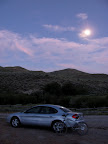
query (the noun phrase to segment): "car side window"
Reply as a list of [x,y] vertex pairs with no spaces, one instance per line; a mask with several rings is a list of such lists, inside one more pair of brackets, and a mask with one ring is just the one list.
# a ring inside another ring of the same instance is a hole
[[49,113],[52,114],[59,112],[55,109],[50,107],[49,109]]
[[66,112],[70,112],[72,111],[66,108],[62,107],[60,108],[62,111],[68,113]]
[[32,108],[26,111],[25,113],[39,113],[41,107],[39,106]]
[[40,114],[53,114],[59,112],[57,110],[51,107],[42,107],[40,111]]

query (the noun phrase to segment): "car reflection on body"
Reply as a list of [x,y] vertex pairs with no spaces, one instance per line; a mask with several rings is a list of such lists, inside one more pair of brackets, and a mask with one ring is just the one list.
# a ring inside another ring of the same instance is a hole
[[[33,125],[44,126],[53,127],[51,128],[55,131],[60,131],[62,124],[66,123],[65,124],[66,127],[70,127],[73,128],[77,126],[75,125],[82,124],[84,125],[81,125],[81,131],[87,131],[87,126],[84,120],[83,114],[81,113],[73,112],[70,110],[62,106],[56,105],[46,104],[42,104],[44,105],[38,105],[27,110],[23,112],[14,113],[9,115],[7,119],[7,120],[12,126],[13,127],[17,128],[18,127],[21,125]],[[78,130],[78,125],[77,128]]]

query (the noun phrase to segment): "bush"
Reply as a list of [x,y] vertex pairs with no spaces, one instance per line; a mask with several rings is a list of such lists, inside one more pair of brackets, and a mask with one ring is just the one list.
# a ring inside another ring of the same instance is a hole
[[65,95],[75,95],[76,94],[76,90],[74,85],[73,84],[69,82],[70,83],[65,83],[62,87],[62,93]]
[[47,104],[59,104],[59,99],[57,95],[53,95],[53,94],[46,93],[44,96],[44,101],[43,102]]
[[65,95],[79,95],[84,94],[82,95],[87,94],[87,89],[82,86],[84,85],[75,85],[69,82],[67,83],[65,83],[62,87],[62,93]]
[[99,107],[103,107],[108,106],[108,102],[105,97],[101,96],[102,97],[96,96],[83,96],[79,98],[76,100],[76,102],[75,107],[80,108],[88,108],[86,107],[90,108]]
[[106,100],[108,100],[108,94],[106,97]]
[[52,82],[54,83],[47,84],[44,88],[44,92],[51,94],[58,95],[62,94],[61,93],[61,85],[56,82]]
[[86,97],[83,96],[77,99],[75,105],[73,106],[77,108],[88,107],[87,105],[88,99],[88,97],[84,96]]
[[84,94],[82,95],[88,94],[88,92],[87,88],[86,88],[82,85],[77,85],[76,88],[76,94],[80,95]]
[[68,96],[66,97],[62,97],[59,102],[59,104],[66,107],[70,107],[69,103],[70,105],[70,97]]
[[37,100],[35,96],[31,96],[26,94],[10,93],[1,93],[0,96],[0,103],[1,105],[10,104],[12,105],[17,104],[24,104],[33,103],[37,103]]

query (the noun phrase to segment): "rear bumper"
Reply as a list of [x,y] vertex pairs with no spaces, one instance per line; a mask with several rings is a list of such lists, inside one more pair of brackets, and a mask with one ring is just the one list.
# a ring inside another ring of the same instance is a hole
[[69,119],[65,122],[68,128],[69,127],[73,127],[79,123],[84,122],[86,121],[82,120],[78,120],[74,121]]

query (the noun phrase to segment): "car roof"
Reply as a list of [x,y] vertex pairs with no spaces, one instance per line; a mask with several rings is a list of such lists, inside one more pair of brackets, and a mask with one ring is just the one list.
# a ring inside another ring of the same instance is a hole
[[40,104],[35,106],[47,106],[55,108],[62,108],[64,106],[50,104]]

